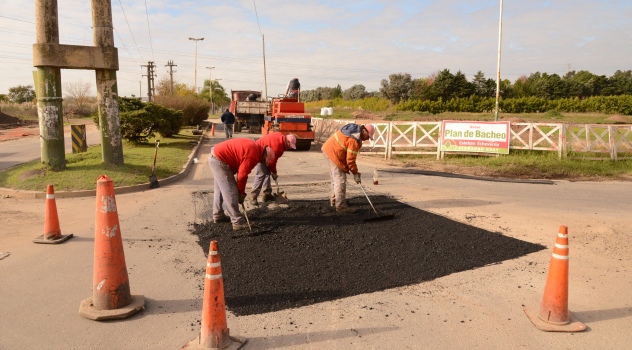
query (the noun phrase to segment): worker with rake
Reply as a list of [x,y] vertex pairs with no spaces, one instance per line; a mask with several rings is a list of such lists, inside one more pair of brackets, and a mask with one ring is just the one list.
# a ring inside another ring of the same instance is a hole
[[330,171],[331,186],[330,205],[336,208],[336,212],[349,213],[355,213],[356,210],[347,206],[346,195],[346,174],[351,173],[354,175],[354,179],[359,185],[361,182],[361,174],[358,170],[356,162],[356,158],[359,153],[363,141],[372,139],[375,132],[375,127],[369,124],[361,125],[351,123],[344,126],[333,134],[323,145],[322,149],[324,156],[328,163]]
[[271,178],[276,181],[278,177],[276,165],[279,158],[283,155],[286,150],[292,149],[296,149],[297,137],[293,134],[284,135],[282,132],[273,132],[258,139],[256,143],[263,147],[268,147],[272,149],[274,153],[274,160],[268,164],[261,162],[255,166],[256,173],[252,189],[249,196],[249,202],[253,205],[258,205],[258,196],[263,188],[263,202],[275,201],[275,198],[272,194]]
[[218,144],[212,148],[208,160],[209,165],[213,173],[214,183],[213,222],[216,223],[230,219],[234,231],[249,229],[248,223],[237,207],[243,204],[246,197],[245,191],[248,175],[257,164],[261,162],[268,164],[274,161],[274,151],[269,147],[258,144],[253,139],[243,138],[232,138]]

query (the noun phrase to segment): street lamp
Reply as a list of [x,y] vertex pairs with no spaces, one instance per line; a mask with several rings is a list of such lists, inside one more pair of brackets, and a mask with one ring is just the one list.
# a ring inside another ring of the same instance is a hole
[[194,63],[194,91],[197,92],[197,42],[205,39],[203,38],[194,38],[190,37],[187,39],[192,40],[195,42],[195,56]]
[[214,108],[212,96],[213,92],[213,88],[212,83],[213,82],[211,77],[212,69],[216,68],[214,67],[208,67],[208,66],[205,68],[209,69],[209,92],[211,107],[211,113],[214,113]]

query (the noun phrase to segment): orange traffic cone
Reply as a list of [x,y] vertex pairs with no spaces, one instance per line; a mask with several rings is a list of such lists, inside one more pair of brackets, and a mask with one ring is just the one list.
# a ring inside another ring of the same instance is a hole
[[53,185],[50,183],[47,187],[45,213],[44,234],[34,239],[33,242],[37,243],[56,244],[63,242],[73,237],[73,234],[65,235],[61,234],[55,198]]
[[539,329],[545,331],[570,332],[580,332],[586,330],[586,325],[574,319],[568,309],[568,282],[569,260],[568,232],[566,226],[560,226],[559,232],[557,236],[551,259],[543,296],[538,314],[533,310],[526,308],[524,310],[527,315],[535,326]]
[[83,300],[80,305],[79,314],[84,317],[94,320],[122,319],[132,315],[144,309],[144,297],[140,295],[131,295],[123,248],[122,240],[114,192],[114,184],[106,175],[102,175],[97,179],[96,202],[96,213],[94,249],[93,284],[93,296]]
[[217,241],[211,241],[207,263],[205,279],[201,330],[197,338],[186,344],[182,349],[228,349],[232,350],[239,349],[246,343],[247,339],[231,336],[227,327],[223,280]]
[[215,125],[216,124],[212,123],[211,132],[211,136],[214,136],[215,134]]

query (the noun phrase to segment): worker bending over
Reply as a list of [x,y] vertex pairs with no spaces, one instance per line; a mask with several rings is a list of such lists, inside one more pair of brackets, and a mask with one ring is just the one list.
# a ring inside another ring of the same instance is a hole
[[243,215],[239,211],[238,205],[243,203],[246,197],[245,190],[248,175],[259,162],[269,163],[274,161],[274,153],[271,148],[258,144],[253,140],[245,138],[238,138],[224,141],[213,147],[208,159],[209,165],[213,173],[214,183],[213,222],[225,221],[230,217],[233,230],[248,229],[248,225]]
[[361,182],[361,176],[356,163],[356,158],[360,150],[363,141],[372,139],[375,131],[375,127],[369,124],[365,125],[360,125],[353,123],[344,126],[333,134],[324,144],[322,148],[323,153],[328,163],[330,171],[331,185],[330,205],[335,207],[337,212],[355,213],[356,209],[348,208],[346,198],[346,174],[350,172],[354,175],[354,179],[359,185]]
[[263,202],[272,201],[275,199],[272,193],[271,178],[276,181],[278,177],[276,165],[279,158],[283,155],[286,150],[292,149],[296,149],[296,143],[297,139],[295,135],[291,134],[285,135],[280,132],[274,132],[258,139],[256,143],[262,147],[267,146],[274,152],[274,160],[268,163],[260,163],[255,166],[256,173],[252,190],[249,197],[250,204],[254,205],[258,205],[257,199],[263,187]]

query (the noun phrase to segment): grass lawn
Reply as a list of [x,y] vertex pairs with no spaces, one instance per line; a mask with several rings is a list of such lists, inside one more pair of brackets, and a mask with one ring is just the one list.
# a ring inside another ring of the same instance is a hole
[[[89,147],[86,153],[66,154],[67,170],[55,172],[50,170],[38,160],[16,166],[0,173],[0,187],[32,191],[45,191],[48,184],[52,184],[56,191],[89,190],[96,190],[96,180],[103,173],[112,179],[116,187],[148,183],[153,163],[155,148],[155,139],[149,139],[147,143],[135,144],[128,142],[123,142],[124,165],[114,166],[102,163],[101,145],[96,145]],[[180,172],[200,137],[191,134],[191,129],[184,128],[180,134],[170,138],[159,137],[160,141],[156,164],[156,174],[158,178],[165,178]]]

